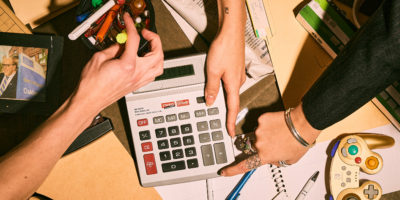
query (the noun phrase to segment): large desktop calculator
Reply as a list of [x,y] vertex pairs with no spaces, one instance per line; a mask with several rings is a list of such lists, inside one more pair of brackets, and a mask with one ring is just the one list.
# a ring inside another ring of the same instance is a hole
[[205,77],[204,71],[206,54],[198,54],[164,61],[164,73],[153,82],[130,94],[125,97],[130,124],[137,165],[141,183],[145,187],[165,185],[205,179],[216,177],[219,169],[234,161],[233,142],[226,129],[226,107],[222,88],[221,88],[214,104],[210,108],[206,106],[204,97]]

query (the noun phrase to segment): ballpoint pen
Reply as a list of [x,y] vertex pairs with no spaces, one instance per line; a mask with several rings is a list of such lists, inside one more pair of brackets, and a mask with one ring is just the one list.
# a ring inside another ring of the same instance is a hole
[[234,200],[238,198],[240,194],[240,192],[243,187],[254,172],[257,169],[253,169],[250,171],[246,172],[239,182],[234,188],[231,192],[227,197],[226,200]]
[[319,172],[320,171],[316,171],[310,178],[306,183],[298,195],[295,200],[301,200],[305,198],[307,194],[310,190],[314,184],[317,178],[318,178]]

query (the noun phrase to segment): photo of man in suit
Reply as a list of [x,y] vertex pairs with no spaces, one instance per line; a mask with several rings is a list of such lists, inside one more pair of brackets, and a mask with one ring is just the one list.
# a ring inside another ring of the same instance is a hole
[[0,98],[16,98],[17,80],[17,59],[16,59],[9,57],[4,56],[2,60],[2,69],[0,75]]

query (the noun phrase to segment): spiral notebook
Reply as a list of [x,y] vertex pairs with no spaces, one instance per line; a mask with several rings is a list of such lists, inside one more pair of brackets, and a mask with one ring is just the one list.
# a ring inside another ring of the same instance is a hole
[[[256,170],[240,192],[240,199],[262,199],[285,200],[290,199],[288,193],[288,188],[286,187],[285,176],[284,168],[277,167],[273,165],[264,165]],[[208,180],[208,188],[212,188],[212,191],[209,191],[208,200],[212,200],[225,199],[239,181],[244,174],[242,174],[232,177],[221,177]]]

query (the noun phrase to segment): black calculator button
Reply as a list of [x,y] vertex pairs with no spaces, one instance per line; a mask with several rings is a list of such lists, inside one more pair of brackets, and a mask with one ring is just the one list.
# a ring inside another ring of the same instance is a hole
[[202,117],[206,116],[206,112],[203,108],[202,110],[195,110],[195,112],[194,113],[196,118],[201,117]]
[[153,118],[153,123],[156,124],[164,123],[164,117],[162,116],[158,116]]
[[179,127],[177,126],[171,126],[173,127],[168,127],[168,132],[170,136],[180,135],[179,134]]
[[225,147],[224,143],[215,143],[214,145],[214,149],[215,153],[216,163],[219,164],[225,163],[227,162],[227,158],[226,154]]
[[214,162],[214,158],[212,150],[212,148],[211,144],[207,144],[209,145],[205,145],[201,146],[201,149],[203,161],[204,166],[208,166],[216,164]]
[[185,161],[178,161],[174,162],[166,163],[162,164],[162,168],[163,172],[169,172],[173,171],[182,170],[186,168],[185,165]]
[[211,141],[209,133],[201,133],[203,134],[199,134],[199,139],[200,143],[204,143],[209,142]]
[[166,115],[166,121],[168,122],[177,121],[177,115],[176,114],[172,114],[170,115]]
[[140,140],[146,140],[151,139],[150,131],[148,130],[144,130],[146,131],[140,131],[139,134]]
[[167,133],[166,128],[158,128],[160,129],[155,129],[156,137],[159,138],[166,137],[167,135]]
[[212,108],[207,109],[207,111],[208,115],[218,115],[219,113],[219,109],[216,107]]
[[197,103],[201,104],[199,103],[205,103],[205,97],[204,96],[200,96],[196,98]]
[[213,129],[217,129],[221,128],[221,121],[218,119],[214,120],[211,120],[210,123],[210,128]]
[[165,152],[161,152],[159,153],[160,157],[160,160],[163,161],[170,160],[171,159],[171,155],[169,151],[163,151]]
[[172,153],[174,159],[184,158],[182,157],[184,157],[183,150],[181,149],[176,149],[178,150],[173,150]]
[[191,148],[187,148],[186,147],[185,152],[186,157],[189,157],[196,156],[196,151],[195,147],[189,147]]
[[187,136],[183,137],[183,143],[185,146],[189,145],[193,145],[194,143],[194,138],[191,134],[190,136]]
[[158,142],[157,140],[158,148],[159,149],[165,149],[169,148],[168,140],[159,140]]
[[215,141],[223,140],[223,135],[222,131],[215,131],[213,132],[212,133],[212,140]]
[[189,159],[191,160],[187,160],[187,164],[188,168],[197,168],[199,166],[198,163],[197,159]]
[[201,122],[197,122],[197,130],[200,131],[207,131],[208,129],[208,125],[207,121],[203,121]]
[[183,124],[185,125],[181,125],[181,130],[182,134],[192,133],[192,128],[191,124]]
[[188,112],[182,112],[184,113],[179,113],[178,116],[179,120],[183,120],[191,118],[190,117],[190,113]]
[[182,138],[172,138],[171,140],[170,138],[171,147],[178,147],[182,146],[181,139]]

